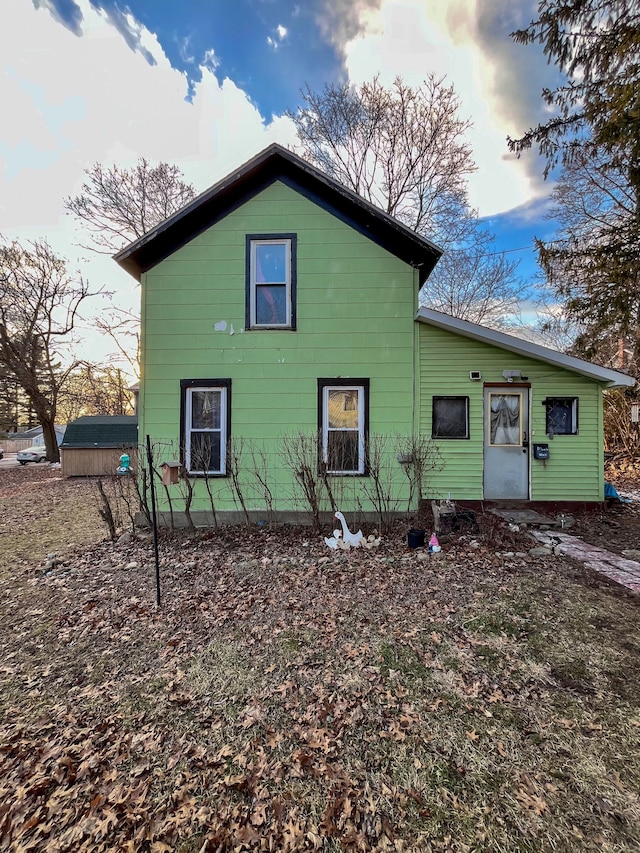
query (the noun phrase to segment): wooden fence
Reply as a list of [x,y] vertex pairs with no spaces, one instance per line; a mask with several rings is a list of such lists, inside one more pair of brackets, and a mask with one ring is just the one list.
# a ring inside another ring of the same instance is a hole
[[[14,440],[0,439],[0,447],[2,447],[5,454],[16,453],[21,450],[34,446],[34,442],[28,439]],[[35,445],[40,444],[36,440]]]

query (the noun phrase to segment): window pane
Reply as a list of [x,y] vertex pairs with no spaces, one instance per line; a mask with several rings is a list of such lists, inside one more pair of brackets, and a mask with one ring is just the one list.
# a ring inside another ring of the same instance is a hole
[[433,437],[444,438],[468,438],[468,397],[433,397],[433,416],[432,431]]
[[359,462],[359,435],[358,431],[329,431],[327,438],[328,440],[328,467],[329,471],[345,472],[353,472],[357,473],[360,469]]
[[329,391],[328,410],[328,423],[329,429],[358,429],[358,389],[337,389]]
[[191,425],[193,429],[220,429],[221,405],[221,396],[220,391],[214,390],[193,390],[191,395],[192,399],[192,421]]
[[520,445],[521,441],[520,428],[520,408],[521,398],[519,394],[493,394],[489,397],[491,401],[490,410],[490,445]]
[[278,244],[272,244],[256,243],[256,282],[275,283],[283,283],[287,281],[286,260],[286,245],[282,243]]
[[577,398],[559,398],[557,399],[548,399],[546,402],[547,409],[546,424],[546,430],[547,434],[566,435],[576,434],[577,430]]
[[287,325],[287,299],[286,294],[287,290],[286,285],[277,286],[275,285],[256,285],[256,323],[259,325]]
[[221,434],[211,432],[195,432],[191,434],[190,456],[190,471],[204,471],[219,472],[221,468]]

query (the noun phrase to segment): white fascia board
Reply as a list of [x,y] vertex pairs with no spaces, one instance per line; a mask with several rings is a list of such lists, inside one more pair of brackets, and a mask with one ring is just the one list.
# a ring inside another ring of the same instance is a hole
[[634,378],[623,373],[596,365],[588,361],[527,341],[522,340],[511,335],[430,309],[422,307],[418,311],[416,320],[468,338],[492,345],[517,354],[543,361],[582,375],[611,387],[633,387],[636,383]]

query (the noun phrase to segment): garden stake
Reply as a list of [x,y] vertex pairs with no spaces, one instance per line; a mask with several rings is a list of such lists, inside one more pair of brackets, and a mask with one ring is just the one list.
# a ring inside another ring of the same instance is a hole
[[150,439],[148,433],[146,437],[147,449],[147,455],[150,474],[151,501],[152,507],[152,519],[155,563],[156,585],[156,604],[160,608],[161,600],[160,581],[159,558],[158,537],[155,490],[153,475],[153,460]]

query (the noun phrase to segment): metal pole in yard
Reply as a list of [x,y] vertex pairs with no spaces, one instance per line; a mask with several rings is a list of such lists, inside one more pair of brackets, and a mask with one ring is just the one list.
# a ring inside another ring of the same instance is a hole
[[158,535],[158,531],[156,507],[154,479],[153,461],[150,437],[147,433],[146,439],[148,466],[149,466],[152,512],[153,536],[155,560],[156,588],[156,604],[160,608],[161,600],[159,558]]

